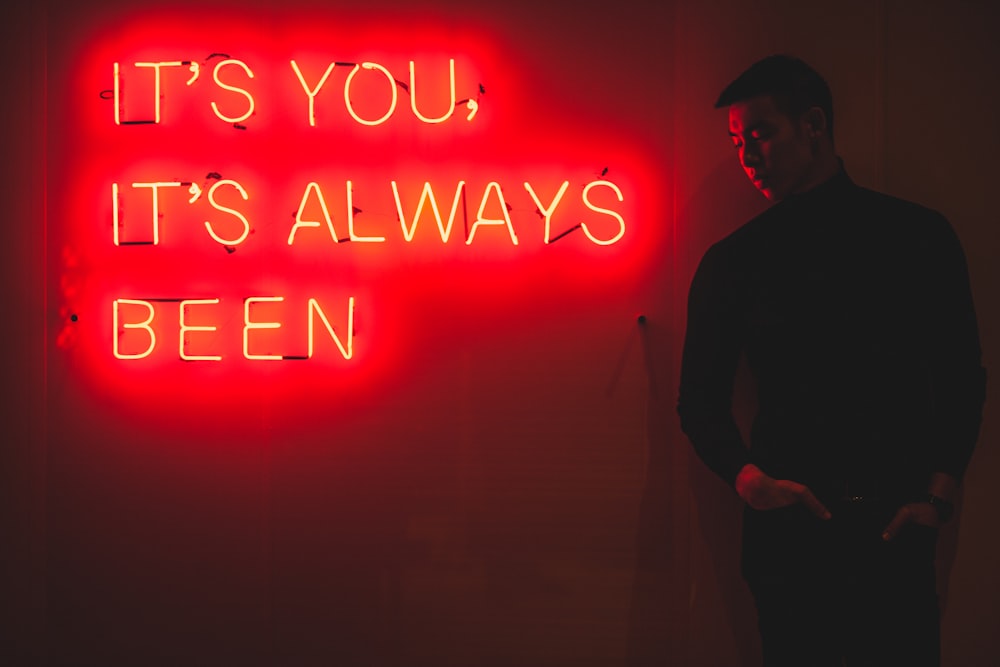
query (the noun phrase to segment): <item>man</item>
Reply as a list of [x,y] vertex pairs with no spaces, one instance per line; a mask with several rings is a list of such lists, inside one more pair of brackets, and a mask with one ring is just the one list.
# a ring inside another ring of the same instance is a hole
[[[678,407],[682,427],[700,458],[745,500],[742,570],[756,602],[765,665],[899,665],[909,667],[940,664],[939,625],[934,566],[936,531],[951,516],[951,504],[978,437],[986,382],[964,253],[948,222],[935,211],[862,188],[851,181],[834,149],[832,97],[824,79],[800,59],[778,55],[754,64],[722,91],[715,108],[729,107],[729,133],[746,175],[774,205],[707,251],[691,284]],[[731,412],[734,374],[743,355],[757,385],[757,410],[747,448]]]

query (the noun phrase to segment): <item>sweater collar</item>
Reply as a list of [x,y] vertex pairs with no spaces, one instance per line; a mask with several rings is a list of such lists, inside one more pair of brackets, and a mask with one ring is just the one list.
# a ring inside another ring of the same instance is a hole
[[804,192],[794,194],[785,198],[783,202],[796,207],[801,203],[816,203],[835,198],[843,194],[845,190],[854,186],[844,167],[843,160],[838,158],[840,168],[833,176],[816,186]]

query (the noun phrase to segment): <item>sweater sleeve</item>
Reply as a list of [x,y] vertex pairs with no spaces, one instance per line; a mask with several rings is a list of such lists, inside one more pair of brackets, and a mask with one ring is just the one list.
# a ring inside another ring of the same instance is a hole
[[927,315],[925,322],[927,330],[929,385],[932,403],[932,437],[931,464],[933,470],[947,473],[961,481],[972,454],[979,434],[985,397],[986,372],[981,363],[981,346],[965,256],[959,240],[953,229],[943,217],[935,216],[927,242]]
[[716,243],[704,256],[692,281],[689,293],[686,331],[683,350],[678,409],[682,429],[689,439],[696,453],[709,468],[732,486],[740,470],[749,460],[749,453],[732,413],[732,397],[735,375],[742,348],[738,311],[737,282],[733,266],[727,261],[725,248]]

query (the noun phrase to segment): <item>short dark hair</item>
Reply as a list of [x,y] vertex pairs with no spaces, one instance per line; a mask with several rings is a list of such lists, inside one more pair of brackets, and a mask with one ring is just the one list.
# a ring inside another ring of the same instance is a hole
[[762,59],[752,65],[724,89],[715,103],[715,108],[721,108],[762,95],[771,95],[779,111],[796,121],[805,111],[815,106],[820,108],[826,116],[828,136],[833,139],[833,112],[832,95],[826,81],[811,67],[799,58],[782,54],[775,54]]

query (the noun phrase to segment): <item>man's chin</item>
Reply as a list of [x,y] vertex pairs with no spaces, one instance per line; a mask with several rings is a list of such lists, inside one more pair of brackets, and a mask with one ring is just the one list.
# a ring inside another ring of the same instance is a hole
[[765,179],[759,180],[751,180],[755,188],[759,191],[770,201],[774,201],[781,198],[779,192],[775,189],[770,181]]

